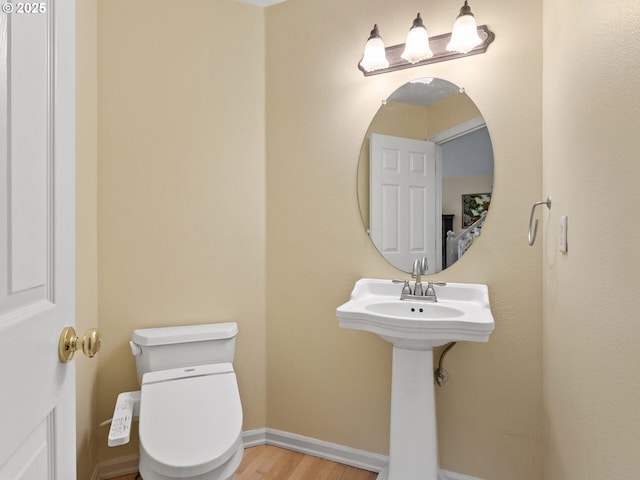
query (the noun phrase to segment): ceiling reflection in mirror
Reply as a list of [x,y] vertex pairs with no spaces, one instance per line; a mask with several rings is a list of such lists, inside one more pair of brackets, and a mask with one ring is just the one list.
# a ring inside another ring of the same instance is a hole
[[402,85],[385,100],[373,119],[363,141],[358,167],[358,199],[365,229],[378,250],[394,267],[410,273],[415,260],[427,259],[427,274],[436,273],[452,265],[472,246],[475,239],[480,236],[489,207],[493,188],[493,151],[488,131],[482,115],[463,89],[445,80],[434,78],[422,78]]

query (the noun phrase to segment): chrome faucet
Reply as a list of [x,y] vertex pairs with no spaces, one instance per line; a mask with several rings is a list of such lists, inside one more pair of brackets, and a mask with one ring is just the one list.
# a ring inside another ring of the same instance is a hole
[[400,300],[419,300],[429,302],[438,302],[434,286],[445,286],[446,282],[427,282],[426,290],[423,290],[422,279],[422,275],[425,275],[428,269],[427,257],[422,257],[422,259],[416,259],[413,264],[412,278],[415,278],[415,283],[413,291],[412,291],[409,280],[393,280],[394,283],[403,283],[403,287],[401,293]]
[[413,268],[412,275],[416,280],[413,294],[419,296],[424,294],[422,286],[421,277],[423,275],[425,275],[428,269],[428,262],[426,256],[423,256],[422,259],[416,259],[413,264]]
[[423,292],[421,279],[421,275],[426,273],[426,268],[423,269],[423,265],[426,267],[426,257],[423,257],[422,260],[416,259],[413,264],[412,278],[413,277],[416,279],[414,288],[413,295],[419,296],[423,295]]

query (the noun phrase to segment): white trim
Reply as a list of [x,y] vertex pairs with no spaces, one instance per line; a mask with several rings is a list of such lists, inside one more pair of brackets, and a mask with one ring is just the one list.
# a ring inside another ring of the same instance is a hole
[[266,428],[251,430],[242,432],[243,439],[243,443],[246,448],[267,444],[266,432]]
[[486,126],[483,116],[478,116],[435,135],[426,139],[439,145],[452,140],[466,134],[470,133]]
[[339,463],[370,471],[378,472],[388,464],[388,456],[373,453],[361,450],[304,436],[267,428],[244,432],[243,436],[249,435],[255,438],[259,437],[264,432],[265,444],[279,447],[333,461]]
[[237,0],[241,2],[254,5],[263,7],[267,7],[278,3],[282,3],[287,0]]
[[98,472],[97,478],[101,480],[109,479],[138,472],[139,456],[140,455],[134,454],[132,455],[124,456],[102,462],[99,463],[97,468]]
[[469,476],[448,471],[444,470],[440,470],[440,473],[448,480],[481,480],[481,479],[474,477]]
[[[245,448],[261,445],[270,445],[333,461],[339,463],[374,472],[381,472],[388,464],[388,456],[369,452],[296,434],[268,428],[262,428],[242,432],[243,440]],[[105,480],[124,475],[138,472],[138,455],[130,455],[99,463],[90,480]],[[443,470],[439,473],[447,480],[481,480],[477,478]]]
[[[480,480],[480,479],[473,477],[455,473],[440,469],[438,471],[438,480]],[[386,468],[380,472],[376,480],[388,480],[388,469]]]
[[100,480],[100,467],[98,463],[94,468],[89,480]]

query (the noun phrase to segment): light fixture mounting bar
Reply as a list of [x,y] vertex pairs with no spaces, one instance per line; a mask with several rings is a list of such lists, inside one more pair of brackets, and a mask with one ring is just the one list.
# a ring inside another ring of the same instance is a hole
[[386,55],[389,62],[389,67],[368,72],[358,66],[365,76],[371,76],[398,70],[420,66],[485,53],[490,45],[495,39],[495,34],[489,30],[486,25],[478,26],[478,35],[482,39],[482,43],[472,49],[472,50],[465,54],[447,51],[446,47],[451,38],[451,33],[447,33],[429,38],[429,44],[433,53],[433,57],[413,64],[401,58],[402,53],[404,48],[404,44],[390,46],[385,48]]

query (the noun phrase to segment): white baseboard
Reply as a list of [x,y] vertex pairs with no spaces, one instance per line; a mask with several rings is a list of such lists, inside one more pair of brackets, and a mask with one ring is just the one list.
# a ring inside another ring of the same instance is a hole
[[[267,428],[244,432],[243,439],[248,438],[256,443],[252,445],[267,444],[307,454],[366,470],[378,472],[388,464],[388,457],[383,455],[373,453],[300,435]],[[251,445],[245,442],[246,447]],[[263,437],[264,440],[258,443]]]
[[266,435],[266,428],[262,428],[242,432],[244,446],[247,448],[267,444]]
[[97,479],[101,480],[105,480],[138,472],[139,455],[135,454],[117,458],[99,463],[96,468],[97,472]]
[[99,471],[100,473],[99,465],[95,465],[95,466],[89,480],[99,480],[100,478]]
[[440,470],[441,474],[448,480],[481,480],[481,479],[474,477],[469,476],[448,471],[444,470]]
[[[246,448],[250,447],[267,444],[310,455],[366,470],[380,473],[388,464],[388,456],[382,455],[361,450],[300,435],[268,428],[262,428],[243,432],[243,441]],[[130,455],[99,463],[91,480],[105,480],[124,475],[138,472],[138,455]],[[480,479],[447,471],[441,469],[441,474],[447,480],[480,480]]]
[[[379,472],[388,465],[388,456],[373,453],[300,435],[267,428],[243,431],[243,439],[246,447],[268,444],[318,457],[370,471]],[[441,469],[440,474],[447,480],[480,480],[479,478],[468,476]]]
[[[467,476],[460,474],[453,473],[445,470],[439,469],[438,472],[438,480],[481,480],[474,477]],[[384,468],[379,474],[376,480],[388,480],[388,468]]]

